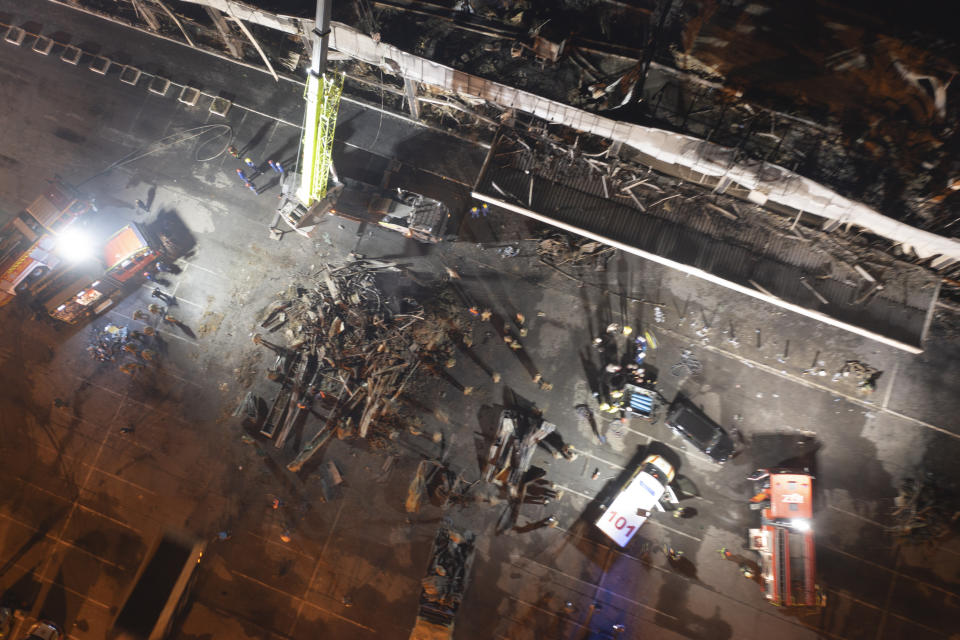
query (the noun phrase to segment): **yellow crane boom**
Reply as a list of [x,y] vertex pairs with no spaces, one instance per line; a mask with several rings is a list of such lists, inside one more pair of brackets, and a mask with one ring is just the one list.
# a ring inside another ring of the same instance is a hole
[[339,73],[325,74],[319,75],[309,74],[305,90],[306,105],[301,164],[301,183],[296,193],[298,199],[307,207],[326,196],[332,160],[332,153],[335,127],[343,84],[343,75]]

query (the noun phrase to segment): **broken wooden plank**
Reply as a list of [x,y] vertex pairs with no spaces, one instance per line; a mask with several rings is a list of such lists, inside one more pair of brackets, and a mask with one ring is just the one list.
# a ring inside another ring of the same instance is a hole
[[645,212],[646,208],[632,190],[627,191],[627,193],[634,202],[637,207],[643,212]]
[[808,283],[804,277],[801,277],[800,280],[801,285],[811,292],[822,304],[829,304],[828,298],[826,298],[813,288],[813,286]]
[[723,208],[707,201],[706,206],[709,208],[719,213],[725,217],[733,221],[738,221],[739,217]]
[[337,285],[334,281],[329,271],[325,271],[323,275],[324,279],[330,294],[334,302],[336,303],[340,301],[340,293],[339,289]]
[[333,435],[336,430],[328,426],[310,441],[296,458],[287,465],[287,469],[292,472],[298,472],[302,469],[303,465],[313,457]]
[[335,462],[333,461],[329,461],[327,466],[331,481],[333,482],[334,486],[340,485],[343,481],[342,476]]

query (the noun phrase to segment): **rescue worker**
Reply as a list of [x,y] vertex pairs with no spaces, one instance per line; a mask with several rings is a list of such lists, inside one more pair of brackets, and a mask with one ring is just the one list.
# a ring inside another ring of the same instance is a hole
[[167,304],[172,304],[174,300],[173,296],[163,291],[158,287],[156,287],[152,290],[151,297],[156,298]]
[[143,365],[134,362],[130,362],[120,366],[119,369],[126,374],[133,376],[139,369],[143,369]]

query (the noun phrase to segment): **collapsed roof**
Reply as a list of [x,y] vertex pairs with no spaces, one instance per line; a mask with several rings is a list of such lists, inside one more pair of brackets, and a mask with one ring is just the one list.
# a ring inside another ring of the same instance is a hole
[[[530,1],[499,3],[459,2],[446,6],[421,0],[381,1],[340,8],[341,23],[333,23],[330,44],[347,62],[335,63],[348,74],[347,91],[377,91],[400,109],[404,103],[418,118],[429,119],[433,109],[458,108],[476,128],[490,133],[502,124],[514,124],[524,114],[521,128],[558,127],[604,139],[614,159],[625,149],[631,162],[682,180],[714,199],[734,197],[774,216],[790,216],[793,229],[833,231],[834,240],[855,252],[879,250],[939,272],[949,286],[960,285],[960,242],[954,239],[950,209],[957,181],[949,180],[955,131],[945,126],[955,108],[950,96],[951,51],[914,45],[895,34],[864,40],[864,30],[879,26],[856,27],[848,10],[820,4],[801,23],[805,31],[797,37],[778,78],[769,65],[779,51],[774,26],[786,10],[761,3],[719,8],[707,3],[562,2],[542,9]],[[144,17],[143,2],[126,8],[127,18],[173,36],[220,46],[234,57],[300,73],[307,57],[312,18],[276,14],[267,8],[278,3],[260,2],[261,8],[231,0],[168,1],[178,12]],[[826,71],[860,82],[853,98],[819,94],[809,68],[797,80],[796,59],[818,55]],[[908,331],[867,323],[864,332],[916,350],[922,339],[929,305],[919,300]],[[747,291],[815,316],[820,312],[803,300],[748,277]],[[921,272],[874,253],[873,262],[885,262],[884,276],[895,279],[894,266],[915,279]],[[913,107],[876,107],[851,116],[853,103],[910,102]],[[941,278],[927,271],[923,288],[934,305]],[[381,69],[379,76],[365,72],[361,62]],[[836,54],[822,52],[860,41]],[[925,180],[906,178],[910,172],[925,174]],[[904,108],[914,120],[924,122],[902,122]],[[125,13],[122,3],[112,13]],[[901,119],[884,118],[891,111]]]

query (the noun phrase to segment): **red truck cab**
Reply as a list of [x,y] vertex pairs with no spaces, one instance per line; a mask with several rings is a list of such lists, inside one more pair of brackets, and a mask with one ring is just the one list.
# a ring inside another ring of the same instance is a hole
[[815,556],[812,499],[813,476],[806,472],[776,471],[760,470],[751,477],[757,485],[757,492],[751,500],[752,507],[761,510],[761,528],[750,529],[750,548],[758,552],[761,558],[761,573],[766,599],[779,606],[823,606],[823,597],[815,581]]
[[80,278],[46,303],[47,312],[55,319],[74,324],[91,315],[98,315],[111,307],[133,286],[142,280],[144,272],[150,271],[160,256],[160,252],[151,241],[145,229],[132,222],[113,234],[103,245],[100,258],[104,270],[95,276]]

